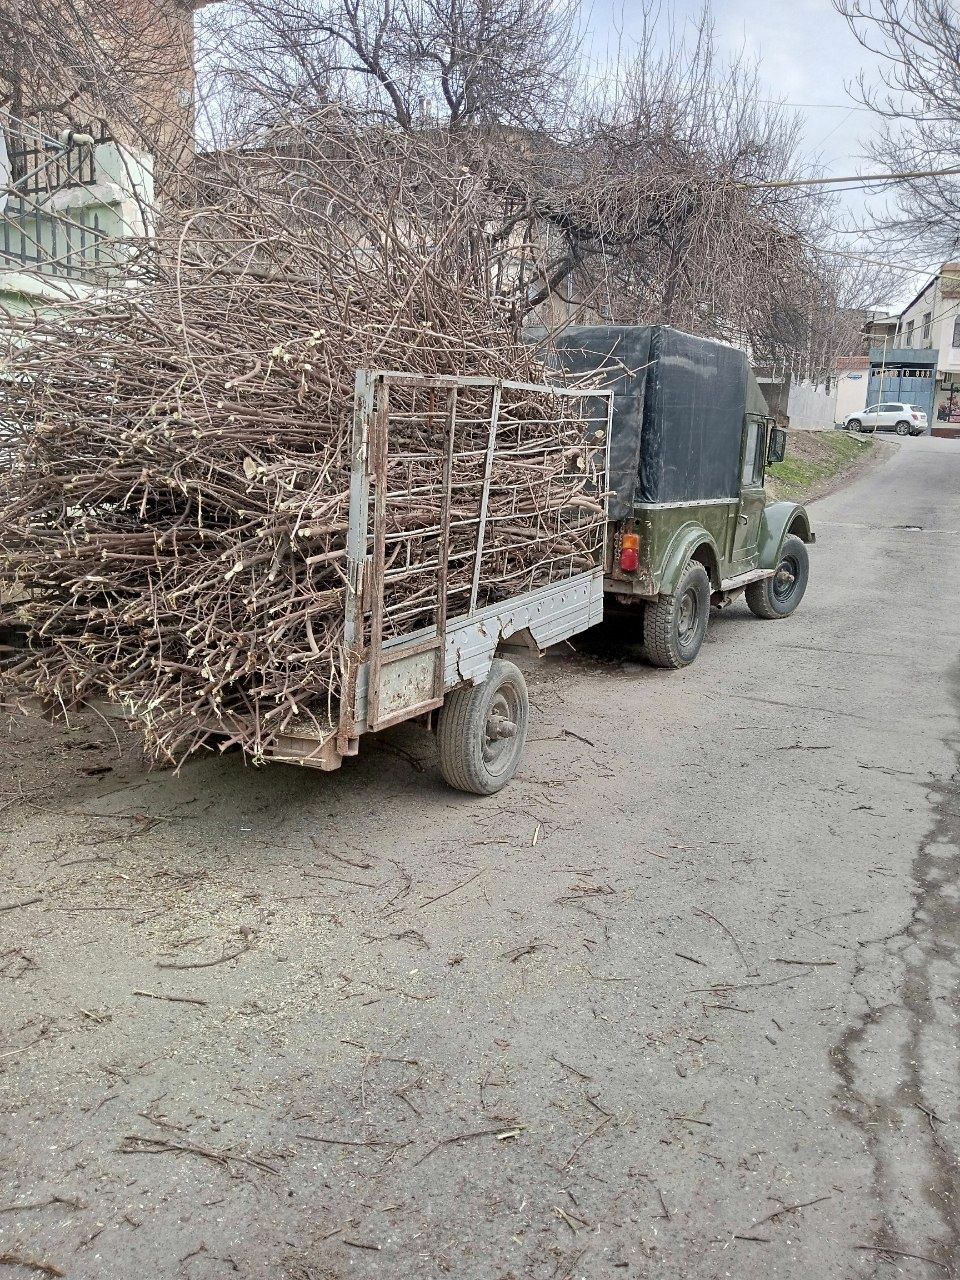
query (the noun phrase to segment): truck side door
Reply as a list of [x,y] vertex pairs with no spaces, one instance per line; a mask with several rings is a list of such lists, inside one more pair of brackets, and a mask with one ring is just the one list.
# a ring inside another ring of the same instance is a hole
[[759,534],[762,514],[766,504],[766,495],[763,484],[766,443],[766,424],[763,418],[749,414],[745,420],[742,440],[740,497],[732,556],[733,575],[746,572],[757,567]]

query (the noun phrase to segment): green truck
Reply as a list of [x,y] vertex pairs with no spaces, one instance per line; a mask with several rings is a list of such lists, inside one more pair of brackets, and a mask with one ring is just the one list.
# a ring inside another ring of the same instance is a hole
[[664,326],[572,326],[555,341],[556,360],[574,377],[602,375],[603,384],[614,391],[610,462],[610,535],[607,540],[604,588],[609,605],[636,610],[647,657],[657,667],[680,668],[695,660],[706,634],[711,606],[723,608],[743,593],[749,608],[760,619],[789,617],[803,599],[809,576],[808,545],[816,541],[804,506],[790,501],[769,502],[764,486],[766,466],[783,459],[787,434],[774,422],[744,353],[723,343],[694,337]]

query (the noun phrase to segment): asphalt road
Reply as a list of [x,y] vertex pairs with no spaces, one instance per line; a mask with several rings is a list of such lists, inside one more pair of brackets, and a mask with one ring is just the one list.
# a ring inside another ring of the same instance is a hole
[[535,721],[521,779],[499,797],[476,801],[443,788],[426,734],[403,728],[369,744],[337,774],[245,769],[237,756],[197,763],[178,777],[146,772],[92,719],[64,731],[22,721],[6,737],[0,810],[4,883],[0,903],[0,1265],[9,1276],[65,1275],[78,1280],[322,1280],[350,1276],[384,1280],[550,1280],[621,1277],[960,1277],[958,977],[960,862],[960,444],[919,438],[852,487],[816,504],[811,589],[794,619],[760,623],[740,604],[715,619],[699,662],[683,673],[654,672],[600,637],[578,654],[565,650],[530,668]]

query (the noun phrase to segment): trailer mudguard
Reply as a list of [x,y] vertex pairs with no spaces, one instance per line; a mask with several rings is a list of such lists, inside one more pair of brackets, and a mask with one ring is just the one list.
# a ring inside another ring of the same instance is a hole
[[768,504],[762,513],[758,544],[758,569],[775,569],[779,561],[784,541],[789,534],[794,534],[807,544],[815,541],[807,511],[802,505],[787,501],[781,501]]
[[660,594],[671,595],[675,593],[683,572],[692,557],[704,564],[714,589],[718,589],[720,581],[720,556],[715,539],[704,526],[694,521],[687,521],[679,528],[672,539],[665,554],[657,588]]

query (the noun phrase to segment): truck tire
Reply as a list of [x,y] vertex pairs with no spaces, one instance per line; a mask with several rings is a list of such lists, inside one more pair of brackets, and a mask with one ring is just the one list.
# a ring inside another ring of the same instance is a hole
[[437,733],[440,770],[447,783],[456,789],[478,795],[490,795],[500,790],[516,773],[523,751],[529,723],[529,701],[523,675],[513,663],[499,659],[492,662],[487,679],[482,684],[455,689],[446,698],[440,712]]
[[653,665],[663,668],[679,669],[691,663],[700,651],[708,624],[711,590],[709,577],[703,565],[696,561],[689,561],[674,594],[660,596],[655,603],[647,604],[644,611],[644,645],[648,659]]
[[796,535],[788,535],[784,542],[779,563],[773,576],[748,586],[745,591],[745,600],[750,610],[759,618],[771,620],[790,616],[799,605],[805,593],[809,578],[809,560],[806,544]]

